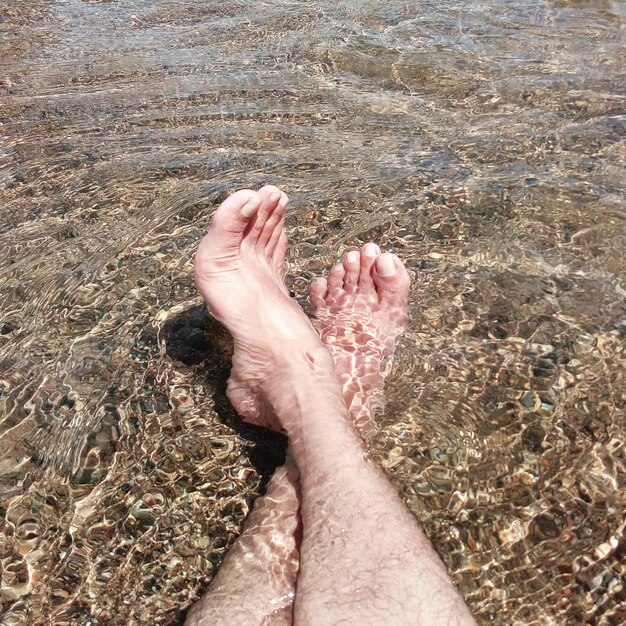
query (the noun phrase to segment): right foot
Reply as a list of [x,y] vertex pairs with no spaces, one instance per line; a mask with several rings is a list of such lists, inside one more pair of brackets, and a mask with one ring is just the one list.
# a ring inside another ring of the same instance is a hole
[[393,254],[382,253],[375,243],[367,243],[359,252],[351,251],[344,256],[343,263],[335,265],[330,271],[328,279],[319,278],[312,283],[309,295],[313,317],[313,324],[333,358],[336,373],[342,385],[343,396],[354,422],[362,437],[367,439],[377,430],[373,415],[383,407],[384,382],[391,369],[397,341],[406,328],[408,321],[408,295],[410,284],[410,276],[400,259]]
[[[287,242],[284,232],[284,213],[288,200],[286,195],[276,187],[267,185],[257,192],[249,189],[238,191],[225,200],[214,213],[208,233],[199,244],[194,263],[196,284],[210,311],[232,334],[235,347],[227,394],[239,415],[249,422],[278,429],[283,426],[272,421],[272,414],[265,409],[264,388],[277,393],[275,371],[284,366],[288,357],[303,360],[313,354],[325,352],[317,335],[310,322],[295,301],[290,298],[284,283],[283,268]],[[328,369],[332,371],[332,364],[328,358]]]

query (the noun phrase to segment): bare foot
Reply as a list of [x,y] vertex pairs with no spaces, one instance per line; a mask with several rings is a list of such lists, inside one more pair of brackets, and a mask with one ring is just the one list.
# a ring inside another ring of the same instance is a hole
[[209,231],[199,244],[194,266],[196,284],[211,313],[224,324],[233,336],[235,349],[227,394],[238,413],[247,421],[279,430],[282,426],[274,422],[262,399],[264,385],[285,361],[285,355],[297,354],[304,355],[321,347],[321,343],[310,322],[295,301],[290,298],[284,283],[283,270],[287,241],[283,230],[285,209],[288,202],[287,196],[276,187],[267,185],[257,192],[249,189],[237,191],[222,203],[213,216]]
[[309,297],[314,318],[313,324],[332,355],[337,376],[342,384],[343,396],[354,422],[362,437],[369,438],[376,430],[375,413],[384,407],[384,382],[391,369],[397,341],[408,325],[408,297],[410,277],[402,262],[395,255],[383,254],[375,243],[367,243],[359,252],[351,251],[344,256],[343,263],[335,265],[331,270],[328,279],[318,278],[311,285]]
[[[316,318],[314,324],[331,351],[336,372],[343,384],[344,399],[356,426],[372,430],[373,419],[369,411],[381,405],[384,379],[389,370],[398,337],[407,326],[407,296],[410,279],[402,263],[393,255],[382,255],[376,244],[368,244],[358,253],[347,253],[343,265],[334,266],[327,281],[319,278],[311,287],[310,300]],[[265,496],[258,499],[241,536],[224,561],[207,594],[191,611],[186,624],[274,624],[291,623],[291,610],[298,567],[298,541],[294,535],[297,527],[299,498],[296,469],[279,468],[272,479]],[[278,262],[282,266],[284,251]]]

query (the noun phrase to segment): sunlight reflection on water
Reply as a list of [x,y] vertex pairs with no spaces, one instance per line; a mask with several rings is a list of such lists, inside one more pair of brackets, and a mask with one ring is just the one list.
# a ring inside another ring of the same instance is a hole
[[611,623],[623,615],[624,407],[625,264],[623,3],[603,1],[439,2],[299,2],[275,0],[251,8],[243,2],[24,0],[0,3],[0,192],[2,196],[0,230],[0,506],[5,518],[0,543],[2,624],[174,624],[207,583],[282,451],[280,439],[239,425],[222,392],[228,365],[228,341],[207,326],[192,281],[191,258],[216,202],[234,188],[272,182],[289,192],[290,284],[297,296],[346,249],[372,239],[401,255],[415,276],[411,326],[402,344],[381,431],[371,447],[428,533],[479,620],[492,624]]

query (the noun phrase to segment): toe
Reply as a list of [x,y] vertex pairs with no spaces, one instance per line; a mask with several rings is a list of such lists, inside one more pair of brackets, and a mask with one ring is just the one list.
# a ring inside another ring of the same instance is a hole
[[364,245],[361,250],[360,271],[358,282],[359,290],[365,293],[371,293],[375,291],[375,287],[372,276],[372,268],[377,257],[381,252],[379,247],[374,243],[371,242]]
[[200,243],[195,259],[195,267],[196,273],[202,273],[216,256],[223,256],[238,251],[244,237],[245,232],[261,205],[262,200],[256,191],[248,189],[238,191],[227,198],[218,208],[213,215],[209,230]]
[[283,231],[280,235],[277,242],[272,254],[272,261],[278,272],[282,277],[284,274],[284,265],[288,244],[287,234]]
[[269,259],[273,258],[273,253],[276,246],[277,245],[281,235],[284,231],[284,217],[280,217],[276,223],[273,227],[268,239],[265,245],[265,254],[269,261]]
[[328,287],[327,279],[323,278],[316,278],[311,283],[309,291],[309,300],[314,310],[317,310],[321,308],[325,305],[325,300]]
[[396,306],[404,305],[407,301],[410,284],[410,277],[402,261],[395,255],[387,253],[383,253],[376,258],[373,268],[372,274],[380,302]]
[[282,196],[282,192],[276,187],[268,185],[260,189],[258,193],[261,202],[256,214],[245,232],[245,239],[247,244],[256,247],[268,221],[273,214]]
[[339,292],[343,293],[343,287],[345,271],[343,265],[338,263],[334,265],[331,269],[329,273],[328,282],[328,295],[336,294]]
[[288,201],[288,196],[281,191],[281,197],[271,213],[259,238],[257,246],[264,246],[266,255],[268,259],[272,256],[273,251],[284,228],[284,216]]
[[227,235],[234,235],[240,243],[245,231],[253,220],[262,203],[262,199],[256,191],[249,189],[242,189],[229,196],[218,208],[213,215],[210,228],[208,235],[216,232],[221,237]]
[[345,271],[343,288],[348,293],[354,293],[357,287],[360,271],[360,254],[356,251],[350,251],[344,256],[343,265]]

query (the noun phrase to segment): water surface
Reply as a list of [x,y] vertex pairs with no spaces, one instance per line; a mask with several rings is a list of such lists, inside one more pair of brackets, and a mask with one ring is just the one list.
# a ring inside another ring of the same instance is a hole
[[217,202],[234,188],[273,182],[289,192],[290,284],[296,297],[345,250],[372,239],[402,256],[415,276],[410,328],[401,346],[380,433],[371,447],[438,550],[475,615],[484,625],[617,624],[626,617],[625,447],[626,213],[624,206],[624,3],[605,0],[421,1],[207,2],[203,0],[0,0],[0,566],[0,617],[4,626],[180,624],[185,610],[206,587],[273,466],[280,462],[283,441],[239,424],[223,393],[230,349],[224,335],[207,323],[192,281],[192,255]]

